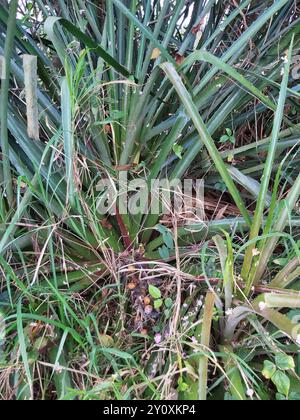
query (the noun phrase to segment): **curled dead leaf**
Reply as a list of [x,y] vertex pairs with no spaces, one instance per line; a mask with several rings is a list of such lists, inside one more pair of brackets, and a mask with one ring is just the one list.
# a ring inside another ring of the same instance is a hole
[[160,57],[161,53],[161,52],[158,48],[154,48],[154,49],[152,53],[151,59],[154,60]]
[[144,299],[144,303],[146,306],[150,305],[151,301],[151,300],[149,297],[145,297]]

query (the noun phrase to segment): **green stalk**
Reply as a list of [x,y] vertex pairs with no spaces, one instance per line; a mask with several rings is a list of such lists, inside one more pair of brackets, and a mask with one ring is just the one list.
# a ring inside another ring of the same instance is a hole
[[[210,291],[207,293],[204,310],[203,327],[201,337],[201,344],[205,349],[209,349],[210,345],[212,321],[213,317],[215,301],[216,295]],[[205,401],[207,398],[208,369],[208,356],[201,356],[199,363],[199,388],[198,397],[200,401]]]
[[16,20],[18,5],[18,0],[12,0],[10,3],[6,37],[4,54],[5,64],[5,77],[2,81],[1,104],[0,118],[1,126],[1,144],[3,164],[4,190],[6,194],[8,203],[10,207],[13,205],[14,198],[12,177],[9,156],[8,126],[8,113],[9,91],[10,76],[12,52],[13,51],[14,41],[16,30]]
[[[271,136],[264,139],[258,141],[254,143],[248,144],[244,146],[239,147],[234,150],[234,155],[236,156],[240,155],[245,154],[248,152],[255,151],[260,151],[260,147],[269,145],[270,141],[272,140],[272,136]],[[297,124],[293,127],[291,127],[280,132],[278,138],[279,140],[287,138],[287,137],[300,134],[300,124]],[[221,156],[225,159],[229,157],[232,153],[232,151],[224,151]]]
[[223,276],[223,280],[225,299],[225,311],[229,310],[232,306],[234,282],[234,265],[233,250],[232,246],[231,239],[227,232],[223,231],[226,236],[226,242],[220,235],[216,235],[213,239],[217,247],[220,258],[221,265]]
[[282,332],[287,336],[294,341],[298,341],[297,325],[285,315],[274,309],[268,308],[265,299],[265,295],[260,295],[251,305],[254,310],[262,317],[266,320],[273,324],[278,330]]

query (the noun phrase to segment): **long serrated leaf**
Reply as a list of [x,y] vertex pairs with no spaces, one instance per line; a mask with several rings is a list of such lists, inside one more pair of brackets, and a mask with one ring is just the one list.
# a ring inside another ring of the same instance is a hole
[[1,133],[0,141],[3,159],[2,168],[3,166],[4,185],[4,189],[9,205],[12,206],[14,198],[13,193],[12,177],[9,156],[8,129],[8,113],[9,91],[11,63],[12,54],[16,29],[16,20],[18,4],[18,0],[11,0],[9,8],[9,17],[7,23],[7,29],[4,54],[4,65],[5,69],[4,74],[4,78],[1,83],[1,104],[0,113]]
[[68,194],[67,201],[69,200],[71,205],[74,206],[75,202],[75,196],[74,173],[74,164],[75,150],[74,137],[73,114],[72,109],[73,109],[70,89],[69,84],[67,78],[63,78],[61,86],[62,98],[62,122],[63,130],[64,144],[66,167],[67,193]]
[[251,224],[249,214],[244,204],[240,194],[231,177],[215,144],[194,103],[190,94],[185,87],[181,79],[173,65],[169,63],[163,63],[161,66],[173,84],[188,114],[192,120],[200,136],[201,141],[205,144],[210,156],[234,200],[241,213],[250,227]]
[[45,31],[53,43],[63,64],[66,56],[65,52],[65,48],[59,40],[56,34],[55,29],[56,25],[60,24],[64,28],[87,47],[100,56],[107,64],[111,66],[124,77],[128,79],[131,75],[130,72],[109,54],[97,43],[93,40],[87,35],[82,32],[73,24],[70,21],[56,17],[49,17],[45,23]]
[[[207,352],[210,347],[211,334],[212,320],[213,316],[216,297],[214,292],[208,291],[205,302],[203,320],[203,326],[201,336],[201,344]],[[200,401],[205,401],[207,398],[207,392],[208,370],[208,356],[201,356],[199,363],[199,384],[198,397]]]

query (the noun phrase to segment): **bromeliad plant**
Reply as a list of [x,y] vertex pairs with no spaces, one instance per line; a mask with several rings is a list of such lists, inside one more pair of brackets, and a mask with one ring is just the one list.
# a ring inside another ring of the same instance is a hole
[[[11,0],[8,8],[0,6],[0,53],[4,56],[7,76],[1,83],[1,139],[0,256],[2,283],[0,310],[5,320],[7,340],[3,349],[3,385],[9,375],[9,386],[0,386],[4,397],[29,398],[47,398],[54,393],[57,398],[167,398],[179,392],[186,398],[207,399],[207,381],[212,396],[218,397],[220,382],[229,382],[229,398],[247,399],[251,385],[260,399],[268,392],[259,385],[256,372],[262,355],[271,347],[277,354],[285,349],[279,344],[261,342],[247,347],[247,338],[269,329],[279,343],[282,334],[295,342],[286,352],[296,352],[299,341],[298,326],[287,317],[288,309],[300,307],[298,293],[299,247],[295,240],[299,221],[295,213],[300,191],[298,144],[299,140],[299,85],[290,76],[292,57],[300,43],[298,10],[292,0],[230,2],[183,0],[168,1],[106,0],[95,2],[37,2],[27,4],[17,12],[18,2]],[[114,215],[100,215],[97,204],[105,191],[98,188],[102,179],[108,179],[120,191],[119,174],[125,171],[133,179],[145,179],[148,185],[157,178],[205,178],[207,221],[186,220],[184,215],[174,215],[168,219],[153,215],[124,215],[119,207]],[[209,288],[203,313],[197,307],[192,316],[185,314],[196,302],[187,295],[186,281],[200,284],[193,296],[196,300],[203,285]],[[219,255],[222,274],[216,280],[206,273],[206,259],[216,247]],[[22,91],[29,74],[21,59],[23,55],[37,57],[37,78],[25,87],[26,105]],[[27,123],[37,124],[33,103],[28,103],[28,93],[36,92],[39,115],[39,137],[27,131]],[[159,347],[153,347],[150,358],[142,354],[146,342],[151,346],[154,334],[156,345],[169,343],[169,357],[162,359]],[[273,277],[272,259],[278,259],[284,245],[289,250],[285,267]],[[218,142],[225,132],[235,138],[235,147]],[[207,373],[210,364],[215,364],[221,373],[215,380]],[[227,204],[213,213],[223,194]],[[193,355],[185,361],[182,354],[192,347]],[[181,314],[191,323],[181,322]],[[181,309],[184,297],[188,306]]]

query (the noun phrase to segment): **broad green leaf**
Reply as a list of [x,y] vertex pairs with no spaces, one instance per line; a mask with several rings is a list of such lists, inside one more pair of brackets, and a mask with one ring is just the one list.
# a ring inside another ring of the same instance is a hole
[[277,370],[276,365],[273,363],[267,360],[265,361],[264,362],[264,367],[262,373],[265,378],[269,380],[270,379],[273,377]]
[[166,300],[165,298],[165,305],[167,308],[171,308],[173,305],[173,300],[171,298],[167,298]]
[[283,294],[277,293],[270,293],[265,295],[265,302],[268,308],[300,308],[300,296],[298,292],[294,292],[296,293],[281,293]]
[[284,371],[289,370],[294,370],[296,366],[293,357],[287,355],[282,353],[281,353],[277,355],[275,359],[276,364],[279,369]]
[[227,135],[223,135],[220,139],[221,144],[222,143],[225,143],[229,141],[230,139],[231,138]]
[[161,296],[161,291],[156,287],[153,285],[149,285],[149,292],[151,296],[155,299],[160,299],[162,295]]
[[156,299],[154,302],[154,307],[156,310],[160,309],[163,305],[163,300],[161,299]]
[[273,324],[278,330],[282,332],[288,337],[295,342],[297,342],[299,338],[296,333],[297,329],[295,329],[296,324],[290,320],[287,316],[273,309],[268,308],[264,300],[264,296],[261,296],[254,300],[251,306],[256,310],[258,314]]
[[290,390],[290,385],[291,385],[289,377],[283,372],[278,370],[275,373],[272,377],[271,379],[274,384],[277,388],[278,392],[288,397]]

